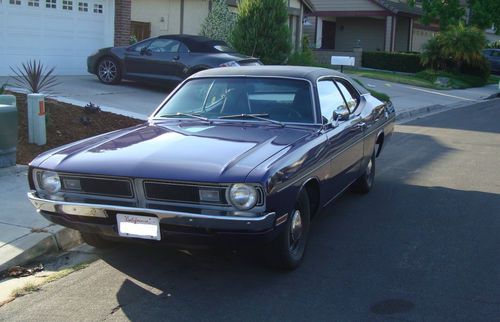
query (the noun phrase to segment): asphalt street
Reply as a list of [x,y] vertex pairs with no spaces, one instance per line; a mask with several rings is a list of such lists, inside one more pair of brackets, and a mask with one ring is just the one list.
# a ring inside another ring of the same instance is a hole
[[226,253],[206,252],[189,253],[172,250],[132,245],[123,245],[102,254],[100,259],[84,269],[45,286],[39,291],[20,298],[0,308],[0,321],[98,321],[102,320],[243,321],[500,321],[500,101],[496,100],[445,112],[397,126],[395,136],[377,161],[377,174],[374,188],[368,196],[347,193],[326,209],[315,220],[305,261],[297,271],[286,273],[270,270],[249,252]]

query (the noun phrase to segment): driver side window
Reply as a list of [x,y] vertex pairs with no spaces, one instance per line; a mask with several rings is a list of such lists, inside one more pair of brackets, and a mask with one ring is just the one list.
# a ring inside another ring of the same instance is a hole
[[332,80],[324,80],[318,82],[318,91],[321,111],[323,123],[328,123],[331,119],[334,111],[338,112],[341,111],[349,110],[345,103],[344,99],[335,84]]
[[162,53],[173,53],[178,52],[179,47],[180,43],[176,40],[168,39],[155,39],[148,48],[151,52]]

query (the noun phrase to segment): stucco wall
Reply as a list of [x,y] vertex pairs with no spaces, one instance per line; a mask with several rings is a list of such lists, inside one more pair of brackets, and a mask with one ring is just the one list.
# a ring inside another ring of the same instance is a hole
[[336,20],[336,32],[335,51],[351,51],[359,39],[364,51],[371,51],[384,50],[384,41],[385,19],[371,18],[346,18],[338,17]]
[[180,33],[180,0],[132,0],[132,6],[131,17],[132,21],[151,22],[151,36],[156,36],[164,34],[175,34]]
[[432,31],[424,30],[415,28],[413,31],[413,40],[412,51],[421,52],[423,51],[423,45],[428,42],[427,41],[433,37],[434,32]]
[[183,34],[191,34],[198,35],[201,29],[201,25],[209,13],[208,0],[184,0],[184,23]]
[[397,17],[396,24],[396,32],[395,47],[395,51],[398,51],[403,52],[408,51],[408,45],[409,27],[410,19],[408,18],[401,17]]

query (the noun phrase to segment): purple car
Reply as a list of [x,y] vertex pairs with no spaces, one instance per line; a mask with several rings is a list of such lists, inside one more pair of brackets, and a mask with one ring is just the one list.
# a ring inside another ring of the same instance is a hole
[[43,153],[30,163],[28,197],[40,213],[51,222],[79,230],[87,244],[102,248],[114,241],[132,240],[166,244],[181,248],[262,246],[271,261],[283,268],[292,269],[300,264],[304,256],[311,221],[318,212],[351,186],[358,191],[367,193],[374,183],[376,159],[392,134],[395,116],[392,104],[379,101],[345,75],[323,68],[281,66],[261,66],[210,69],[191,76],[176,88],[143,125],[117,131],[90,138]]

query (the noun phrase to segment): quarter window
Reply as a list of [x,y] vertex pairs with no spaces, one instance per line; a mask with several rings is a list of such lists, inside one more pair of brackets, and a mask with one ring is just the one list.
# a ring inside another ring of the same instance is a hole
[[46,8],[51,8],[55,9],[56,7],[56,1],[58,0],[46,0]]
[[318,92],[320,103],[321,112],[323,119],[323,123],[326,123],[331,120],[334,111],[347,108],[344,100],[341,94],[335,84],[332,80],[326,80],[318,82]]
[[351,112],[356,108],[358,100],[357,99],[357,95],[355,95],[355,91],[351,88],[347,88],[347,86],[341,81],[337,81],[336,83],[345,99],[346,103],[347,101],[347,106]]
[[63,0],[62,5],[62,9],[65,10],[73,10],[73,1],[65,0]]

